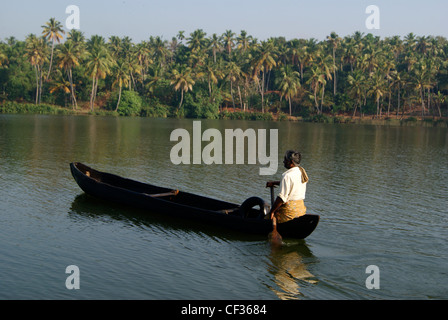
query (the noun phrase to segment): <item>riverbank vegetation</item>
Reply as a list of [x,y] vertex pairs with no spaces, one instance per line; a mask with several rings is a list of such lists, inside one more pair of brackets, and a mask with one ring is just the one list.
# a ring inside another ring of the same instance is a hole
[[425,119],[436,123],[448,114],[448,40],[442,37],[408,35],[403,38],[397,36],[381,39],[372,35],[357,32],[342,38],[333,32],[324,40],[272,38],[260,41],[243,31],[237,34],[228,29],[223,35],[207,35],[205,31],[198,29],[188,35],[181,31],[169,41],[154,35],[146,41],[135,43],[128,37],[112,36],[106,39],[100,35],[94,35],[87,39],[82,32],[75,30],[65,33],[60,22],[52,18],[42,28],[40,35],[31,34],[23,41],[11,37],[0,42],[0,111],[11,113],[29,112],[62,114],[81,113],[133,116],[277,120],[298,119],[320,122],[345,122],[363,119]]

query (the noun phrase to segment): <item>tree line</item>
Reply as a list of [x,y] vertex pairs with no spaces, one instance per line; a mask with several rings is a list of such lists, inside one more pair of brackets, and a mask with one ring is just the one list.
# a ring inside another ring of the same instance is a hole
[[378,117],[395,115],[399,117],[406,113],[439,117],[446,116],[448,87],[448,41],[444,37],[420,36],[410,33],[403,38],[396,36],[384,38],[358,32],[342,37],[332,31],[325,40],[272,38],[260,41],[243,30],[238,34],[228,30],[222,35],[213,34],[209,36],[200,28],[187,35],[182,30],[169,41],[153,35],[146,41],[134,43],[131,38],[112,36],[107,39],[97,34],[87,39],[83,32],[74,29],[65,34],[61,23],[52,18],[42,27],[41,35],[29,34],[23,42],[11,37],[0,43],[0,100],[54,104],[75,109],[87,106],[91,110],[102,108],[118,112],[134,108],[137,115],[143,107],[149,114],[162,110],[163,114],[209,118],[216,117],[222,109],[246,112],[279,113],[302,116],[345,113],[354,116],[372,115]]

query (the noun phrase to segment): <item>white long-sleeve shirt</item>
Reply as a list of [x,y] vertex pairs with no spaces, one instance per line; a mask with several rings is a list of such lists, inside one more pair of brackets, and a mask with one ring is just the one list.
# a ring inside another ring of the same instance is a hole
[[280,182],[280,188],[278,196],[281,198],[284,203],[293,200],[305,200],[306,188],[307,183],[302,183],[302,177],[301,170],[297,167],[293,167],[288,170],[282,174],[282,178]]

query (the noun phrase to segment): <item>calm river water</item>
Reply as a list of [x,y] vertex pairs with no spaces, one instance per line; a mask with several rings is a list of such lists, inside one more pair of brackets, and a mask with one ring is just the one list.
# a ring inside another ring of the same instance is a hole
[[[170,133],[177,128],[192,129],[193,120],[65,116],[0,115],[0,299],[406,299],[448,299],[448,128],[318,124],[279,122],[201,121],[202,129],[215,128],[224,133],[225,129],[279,129],[279,164],[286,148],[300,148],[310,180],[306,200],[308,212],[321,215],[321,221],[314,233],[302,241],[287,239],[281,250],[273,250],[265,237],[245,235],[154,215],[101,202],[84,195],[69,173],[69,162],[80,161],[100,170],[163,186],[170,187],[236,203],[255,195],[270,200],[269,190],[265,188],[266,180],[278,180],[284,170],[280,166],[274,176],[259,176],[260,164],[220,165],[173,165],[170,160],[170,151],[176,142],[170,142]],[[80,290],[68,290],[66,267],[75,264],[79,269]],[[379,273],[365,272],[369,266],[376,266]],[[366,280],[380,288],[367,289]]]

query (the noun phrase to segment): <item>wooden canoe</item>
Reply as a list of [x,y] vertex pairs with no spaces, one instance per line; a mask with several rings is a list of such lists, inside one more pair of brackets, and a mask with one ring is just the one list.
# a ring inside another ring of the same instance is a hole
[[[272,230],[272,222],[268,219],[264,219],[264,215],[269,211],[269,206],[259,197],[250,197],[240,205],[193,194],[140,182],[109,173],[101,172],[79,162],[74,162],[70,164],[71,173],[79,186],[86,194],[111,202],[142,209],[148,211],[148,213],[155,212],[166,214],[176,217],[209,223],[219,226],[233,229],[237,231],[267,236]],[[307,214],[303,216],[284,223],[278,224],[277,228],[279,233],[285,238],[304,239],[314,231],[319,221],[319,215]]]

